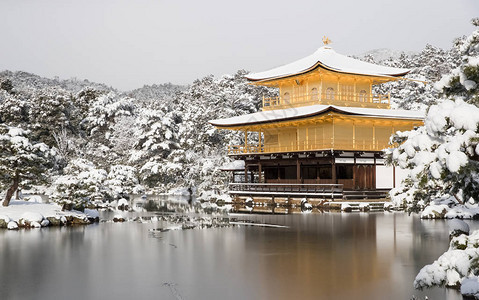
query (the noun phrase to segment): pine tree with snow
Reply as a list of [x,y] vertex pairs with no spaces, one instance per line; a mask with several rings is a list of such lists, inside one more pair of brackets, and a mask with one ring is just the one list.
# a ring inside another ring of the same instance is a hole
[[7,78],[8,79],[0,80],[0,89],[4,90],[9,93],[12,93],[13,87],[13,85],[11,80]]
[[53,137],[53,133],[65,128],[69,130],[73,130],[72,125],[70,122],[70,113],[72,112],[71,101],[71,94],[62,89],[52,88],[45,88],[34,92],[30,97],[29,102],[28,114],[29,122],[28,126],[35,138],[42,141],[50,146],[55,146],[55,141]]
[[[479,29],[478,29],[465,39],[456,41],[456,47],[461,54],[461,62],[460,66],[453,70],[448,76],[444,76],[436,85],[436,88],[441,89],[446,97],[462,97],[465,101],[479,105]],[[476,18],[471,21],[474,26],[479,27],[479,18]]]
[[21,96],[22,95],[8,93],[7,91],[0,89],[0,123],[7,124],[14,126],[21,126],[26,127],[29,123],[29,117],[28,115],[29,105],[28,101]]
[[7,188],[5,198],[3,202],[3,206],[8,206],[12,197],[21,184],[28,184],[45,182],[47,169],[55,156],[55,152],[50,149],[46,144],[33,142],[29,138],[30,132],[17,127],[10,127],[0,123],[0,182],[2,189]]
[[133,193],[139,188],[139,183],[136,168],[131,166],[123,165],[112,165],[104,183],[109,190],[109,192],[112,197],[117,199],[124,198]]
[[[427,114],[424,125],[411,131],[398,133],[392,137],[392,143],[397,147],[386,151],[387,160],[394,165],[410,170],[409,176],[401,188],[392,191],[393,199],[410,202],[413,208],[418,208],[418,203],[428,203],[433,200],[450,196],[460,203],[467,201],[479,202],[479,109],[478,105],[479,90],[477,86],[479,82],[479,29],[466,39],[459,46],[462,56],[462,63],[449,74],[444,76],[435,86],[445,98],[438,100],[438,104],[430,107]],[[473,24],[479,27],[479,19],[474,19]]]

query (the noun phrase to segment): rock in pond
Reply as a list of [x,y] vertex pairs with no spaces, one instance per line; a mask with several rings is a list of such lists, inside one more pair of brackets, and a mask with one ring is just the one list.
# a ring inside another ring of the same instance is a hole
[[125,222],[125,218],[121,215],[118,215],[118,214],[114,216],[113,219],[114,222]]

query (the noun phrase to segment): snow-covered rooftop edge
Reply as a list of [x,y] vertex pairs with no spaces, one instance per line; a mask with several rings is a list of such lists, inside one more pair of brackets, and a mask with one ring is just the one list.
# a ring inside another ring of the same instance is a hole
[[311,117],[323,114],[330,111],[351,115],[355,115],[367,117],[374,117],[387,118],[402,119],[423,120],[425,116],[425,112],[421,111],[407,110],[379,109],[373,108],[347,107],[343,107],[332,105],[314,105],[310,106],[307,106],[295,108],[290,108],[278,110],[273,110],[260,112],[228,118],[212,120],[208,123],[218,127],[227,127],[245,125],[249,125],[265,123],[283,121],[300,118]]
[[336,53],[331,47],[323,46],[312,54],[306,57],[293,62],[267,71],[255,73],[251,73],[245,76],[247,79],[253,81],[277,79],[307,72],[313,70],[319,65],[331,70],[339,72],[373,76],[390,77],[396,77],[406,75],[411,69],[398,68],[383,66],[365,62]]

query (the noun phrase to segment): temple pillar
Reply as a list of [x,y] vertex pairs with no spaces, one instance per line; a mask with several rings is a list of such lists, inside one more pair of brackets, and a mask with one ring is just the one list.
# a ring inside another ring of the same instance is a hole
[[356,162],[356,153],[354,153],[354,157],[353,172],[353,188],[355,189],[357,188],[356,177],[356,171],[357,167]]
[[338,183],[337,179],[336,170],[335,157],[333,153],[332,160],[332,179],[334,184],[337,184]]
[[262,183],[262,166],[260,161],[258,164],[259,175],[258,180],[259,178],[259,183]]
[[302,182],[301,177],[301,165],[298,158],[297,160],[296,158],[297,174],[297,182],[300,183]]
[[262,134],[260,130],[258,133],[258,141],[259,139],[258,148],[258,152],[263,152],[262,149]]
[[247,134],[249,133],[245,130],[244,132],[245,136],[244,143],[245,141],[244,148],[244,153],[247,153],[248,152],[247,147],[248,149],[248,139]]
[[320,164],[321,163],[317,162],[316,173],[316,183],[320,183]]

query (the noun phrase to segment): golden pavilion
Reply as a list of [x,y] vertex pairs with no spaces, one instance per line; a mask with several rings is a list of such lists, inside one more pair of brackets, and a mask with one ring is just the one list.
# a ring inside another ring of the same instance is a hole
[[324,197],[327,191],[334,197],[372,193],[385,192],[396,185],[403,175],[392,167],[383,165],[382,150],[388,147],[390,136],[397,131],[410,130],[423,124],[424,112],[390,109],[390,95],[373,94],[373,86],[401,79],[411,70],[371,64],[336,53],[326,40],[325,45],[309,56],[288,64],[266,71],[245,75],[251,84],[277,88],[277,96],[263,99],[261,112],[210,121],[218,129],[244,131],[244,144],[228,146],[228,155],[238,161],[229,170],[233,172],[233,182],[230,186],[230,193],[234,195]]

